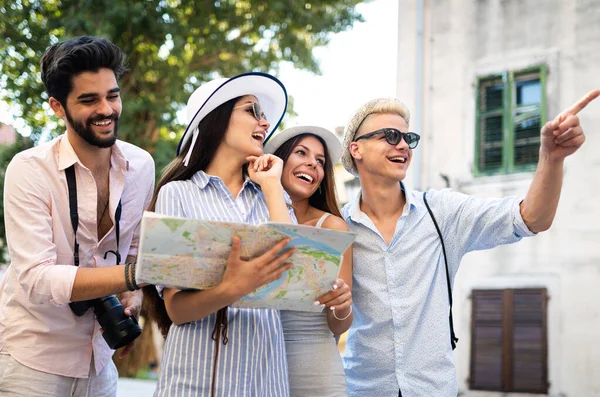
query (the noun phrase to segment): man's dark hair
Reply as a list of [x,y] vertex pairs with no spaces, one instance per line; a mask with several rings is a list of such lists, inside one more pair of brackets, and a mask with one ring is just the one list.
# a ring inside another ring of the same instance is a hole
[[66,99],[72,88],[72,78],[84,72],[96,72],[102,68],[111,69],[114,73],[117,81],[126,70],[125,66],[126,58],[125,54],[117,45],[102,37],[82,36],[54,44],[47,49],[41,60],[41,77],[49,97],[53,97],[66,107]]

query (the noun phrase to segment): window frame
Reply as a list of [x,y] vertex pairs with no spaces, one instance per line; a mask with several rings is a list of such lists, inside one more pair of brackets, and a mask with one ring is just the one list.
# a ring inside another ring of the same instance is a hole
[[[474,163],[473,172],[475,177],[511,174],[521,172],[534,172],[538,164],[515,165],[514,156],[515,152],[514,143],[515,138],[514,125],[514,115],[517,111],[516,100],[516,87],[517,77],[524,74],[538,72],[539,76],[541,88],[540,117],[540,128],[547,122],[547,102],[546,95],[547,73],[547,66],[544,64],[493,74],[478,76],[476,85],[475,100],[476,109],[475,114],[475,134]],[[503,84],[502,103],[502,164],[498,169],[480,170],[481,119],[489,113],[493,113],[496,111],[491,111],[485,112],[481,110],[481,91],[482,83],[492,79],[501,79]]]

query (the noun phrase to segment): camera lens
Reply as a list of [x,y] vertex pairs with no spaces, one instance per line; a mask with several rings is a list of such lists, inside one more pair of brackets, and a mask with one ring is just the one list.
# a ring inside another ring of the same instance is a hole
[[137,338],[141,333],[141,328],[135,318],[125,315],[124,308],[115,296],[108,296],[94,300],[94,311],[98,321],[103,330],[103,337],[111,349],[117,349],[127,345]]

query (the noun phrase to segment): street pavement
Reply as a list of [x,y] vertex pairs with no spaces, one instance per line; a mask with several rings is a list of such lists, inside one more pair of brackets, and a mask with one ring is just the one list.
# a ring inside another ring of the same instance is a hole
[[118,383],[117,393],[117,397],[152,397],[154,393],[156,385],[156,380],[144,380],[129,378],[119,378]]

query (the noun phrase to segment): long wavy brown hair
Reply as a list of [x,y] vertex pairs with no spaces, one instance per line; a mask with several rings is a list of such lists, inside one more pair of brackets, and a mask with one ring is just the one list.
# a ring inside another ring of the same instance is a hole
[[273,154],[282,159],[285,163],[293,151],[295,147],[299,144],[301,140],[308,136],[316,137],[320,141],[323,146],[326,160],[324,170],[324,176],[319,189],[317,189],[309,199],[309,205],[321,210],[332,214],[341,218],[342,216],[340,210],[335,188],[333,173],[333,165],[330,159],[328,147],[323,139],[316,135],[309,133],[304,133],[291,138],[280,146]]
[[[210,164],[223,140],[229,124],[234,105],[242,97],[238,97],[224,103],[212,111],[198,124],[198,137],[187,167],[183,163],[191,144],[192,139],[188,139],[179,154],[170,164],[165,167],[157,184],[149,207],[149,211],[154,211],[160,189],[169,182],[189,179],[200,170],[205,170]],[[150,319],[156,322],[163,336],[166,337],[172,322],[167,313],[164,301],[159,295],[154,285],[150,285],[143,288],[144,300],[143,304],[149,315]]]

